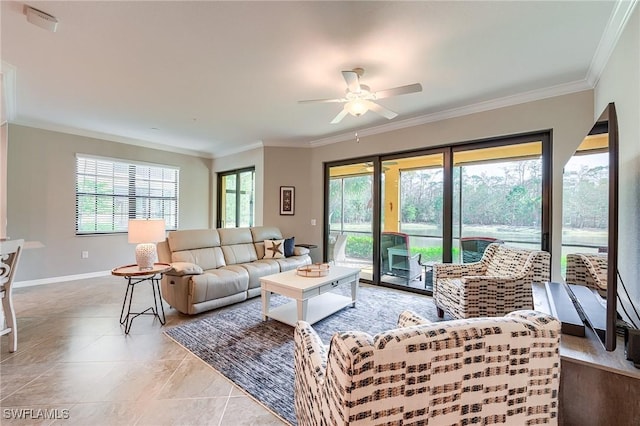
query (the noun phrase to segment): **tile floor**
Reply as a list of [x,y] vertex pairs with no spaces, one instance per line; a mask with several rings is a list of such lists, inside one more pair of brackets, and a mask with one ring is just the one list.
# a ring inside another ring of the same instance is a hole
[[[5,425],[252,425],[280,425],[285,424],[208,365],[166,336],[158,321],[149,315],[135,318],[129,335],[125,335],[118,319],[127,282],[124,278],[108,276],[97,278],[15,289],[13,296],[18,318],[18,352],[9,353],[7,336],[2,336],[0,346],[0,424]],[[136,286],[133,310],[144,309],[152,303],[151,287],[144,283]],[[165,305],[168,327],[192,320]],[[215,311],[198,316],[216,315]]]

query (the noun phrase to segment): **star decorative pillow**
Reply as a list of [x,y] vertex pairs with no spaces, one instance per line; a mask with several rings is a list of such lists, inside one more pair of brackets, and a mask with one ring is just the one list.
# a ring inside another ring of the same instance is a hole
[[264,259],[284,258],[284,239],[278,240],[265,240],[264,242],[265,248],[265,252]]

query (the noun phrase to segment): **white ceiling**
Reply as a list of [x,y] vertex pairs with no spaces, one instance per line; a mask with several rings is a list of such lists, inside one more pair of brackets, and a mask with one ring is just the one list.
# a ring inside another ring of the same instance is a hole
[[[592,88],[619,34],[629,2],[600,1],[344,2],[211,2],[145,1],[139,2],[35,1],[28,4],[55,16],[59,22],[57,33],[48,32],[27,22],[20,2],[1,1],[2,61],[5,75],[15,77],[15,94],[9,84],[8,117],[10,122],[180,151],[199,153],[214,157],[263,145],[308,146],[340,140],[355,131],[374,132],[436,118]],[[373,91],[419,82],[423,92],[378,101],[400,115],[391,122],[371,112],[361,117],[347,116],[339,125],[329,124],[342,107],[338,104],[298,104],[297,100],[343,96],[345,85],[340,70],[365,67],[364,81]]]

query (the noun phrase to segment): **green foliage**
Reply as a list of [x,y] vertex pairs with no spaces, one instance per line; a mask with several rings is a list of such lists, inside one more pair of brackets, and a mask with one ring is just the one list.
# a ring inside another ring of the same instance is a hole
[[[373,238],[370,236],[358,236],[348,235],[346,243],[346,250],[345,252],[347,257],[371,260],[373,256]],[[411,247],[410,250],[412,255],[420,253],[422,256],[422,262],[441,262],[443,257],[443,248],[441,247]],[[453,248],[452,252],[454,260],[459,257],[459,248]]]

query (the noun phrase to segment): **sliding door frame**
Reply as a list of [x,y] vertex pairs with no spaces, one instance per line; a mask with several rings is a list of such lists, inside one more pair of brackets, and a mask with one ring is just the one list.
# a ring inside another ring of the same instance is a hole
[[[443,213],[443,263],[452,263],[453,231],[453,168],[454,153],[476,149],[514,145],[530,142],[541,142],[542,146],[541,160],[542,166],[541,233],[541,249],[551,253],[552,211],[552,129],[540,131],[488,138],[412,150],[354,158],[324,163],[324,206],[323,221],[324,225],[323,246],[323,257],[326,262],[329,257],[328,249],[329,243],[329,194],[330,168],[357,163],[371,163],[373,167],[373,187],[372,191],[373,203],[372,227],[373,237],[373,283],[381,285],[380,274],[380,260],[381,208],[381,175],[383,162],[415,156],[431,155],[443,153],[443,190],[444,194]],[[409,291],[418,291],[405,287]]]

